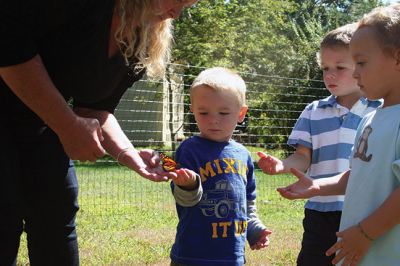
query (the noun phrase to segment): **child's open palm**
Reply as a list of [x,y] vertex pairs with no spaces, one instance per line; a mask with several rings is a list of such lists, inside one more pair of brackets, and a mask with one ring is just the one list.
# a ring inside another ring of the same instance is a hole
[[319,189],[319,185],[316,184],[313,179],[307,176],[303,173],[297,169],[291,168],[290,170],[292,174],[294,174],[298,179],[296,182],[289,185],[285,187],[278,188],[277,190],[281,195],[283,197],[289,199],[304,199],[309,198],[316,195],[316,193]]
[[284,168],[283,162],[279,159],[273,156],[267,154],[263,152],[257,152],[257,154],[260,158],[258,162],[258,166],[266,173],[272,175],[278,174],[283,172]]

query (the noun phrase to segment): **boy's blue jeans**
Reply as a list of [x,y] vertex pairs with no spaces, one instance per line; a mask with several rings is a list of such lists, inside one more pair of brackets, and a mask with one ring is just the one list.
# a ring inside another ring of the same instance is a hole
[[31,266],[62,265],[74,266],[79,264],[78,249],[75,220],[75,216],[78,209],[77,197],[78,193],[78,186],[74,168],[72,163],[66,155],[61,144],[53,131],[45,127],[29,132],[5,127],[0,133],[0,181],[0,266],[15,265],[19,246],[21,233],[25,230],[27,234],[29,258]]

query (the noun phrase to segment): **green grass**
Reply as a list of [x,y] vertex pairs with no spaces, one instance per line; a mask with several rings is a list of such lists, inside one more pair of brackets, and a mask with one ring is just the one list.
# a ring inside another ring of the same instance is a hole
[[[177,221],[174,203],[168,183],[154,183],[144,179],[128,169],[111,164],[97,165],[86,164],[77,166],[80,185],[80,201],[81,209],[77,218],[81,265],[169,265],[169,252],[174,239],[176,225]],[[263,221],[273,232],[270,238],[270,247],[259,251],[252,251],[247,247],[247,265],[295,265],[295,261],[299,248],[302,231],[301,224],[303,212],[303,201],[289,201],[281,198],[275,188],[292,182],[294,178],[290,176],[270,176],[257,172],[258,197],[257,202],[259,216]],[[28,265],[25,236],[23,236],[17,265]]]

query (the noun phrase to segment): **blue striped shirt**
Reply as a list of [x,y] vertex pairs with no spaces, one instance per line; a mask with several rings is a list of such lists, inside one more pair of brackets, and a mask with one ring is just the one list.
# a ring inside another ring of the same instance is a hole
[[[327,98],[312,102],[306,107],[298,119],[288,139],[288,144],[295,147],[299,144],[312,149],[312,157],[311,164],[307,173],[310,177],[315,179],[329,177],[343,172],[349,169],[349,159],[354,142],[357,128],[363,116],[372,111],[381,105],[381,101],[370,101],[362,97],[353,106],[351,110],[337,103],[336,97],[331,95]],[[305,207],[309,209],[326,212],[329,211],[341,211],[343,206],[344,195],[335,195],[333,196],[321,196],[310,198],[307,202]]]

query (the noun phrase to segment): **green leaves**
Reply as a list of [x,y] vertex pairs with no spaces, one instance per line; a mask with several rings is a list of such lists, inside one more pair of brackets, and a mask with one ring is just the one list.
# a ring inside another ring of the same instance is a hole
[[175,44],[173,52],[173,62],[188,63],[192,65],[206,67],[218,65],[234,68],[239,71],[251,72],[301,78],[315,78],[320,77],[318,68],[316,67],[315,54],[318,49],[320,40],[327,31],[357,19],[380,3],[376,0],[350,1],[324,0],[326,1],[296,0],[279,1],[273,0],[201,0],[193,7],[185,10],[175,25]]
[[[241,72],[248,85],[248,97],[251,107],[249,115],[251,122],[248,129],[254,138],[253,142],[276,143],[286,143],[285,138],[299,115],[305,104],[327,95],[323,82],[314,81],[323,79],[316,58],[320,41],[327,32],[337,27],[356,20],[380,3],[375,0],[362,0],[358,1],[340,0],[201,0],[192,8],[185,10],[182,16],[175,24],[175,44],[172,57],[174,63],[188,64],[199,67],[224,66]],[[200,69],[196,68],[185,68],[185,84],[191,84],[193,76],[197,75]],[[265,116],[269,119],[258,119]]]

